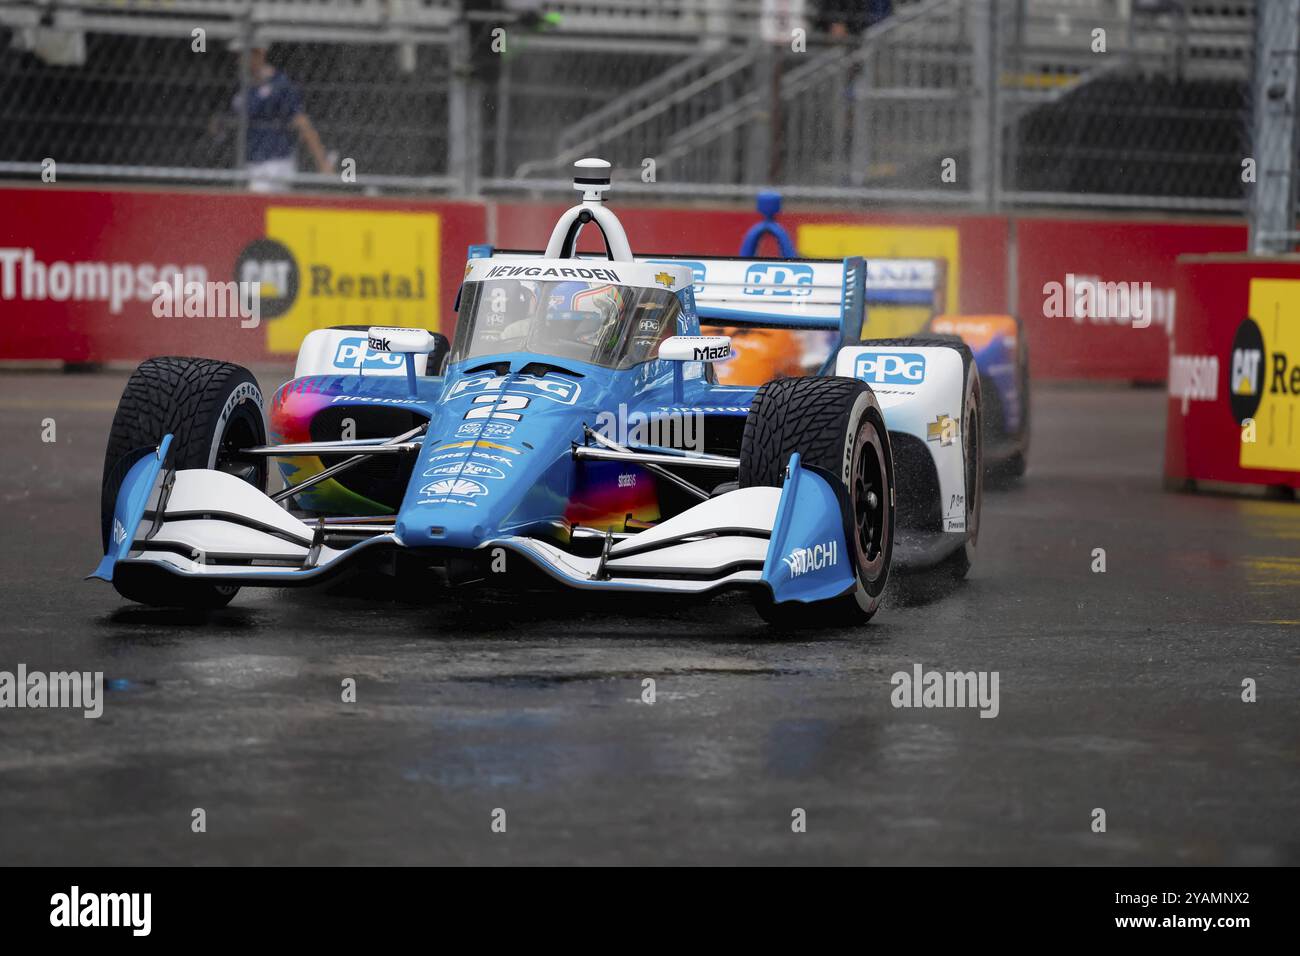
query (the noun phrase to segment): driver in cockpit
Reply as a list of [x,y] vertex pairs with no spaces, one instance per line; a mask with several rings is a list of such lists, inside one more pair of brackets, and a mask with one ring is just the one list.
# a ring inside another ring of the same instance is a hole
[[550,284],[541,290],[538,315],[519,318],[508,325],[501,331],[500,346],[507,349],[512,347],[512,340],[530,351],[559,354],[587,360],[617,340],[622,297],[618,288],[613,285],[593,286],[585,282],[567,281]]

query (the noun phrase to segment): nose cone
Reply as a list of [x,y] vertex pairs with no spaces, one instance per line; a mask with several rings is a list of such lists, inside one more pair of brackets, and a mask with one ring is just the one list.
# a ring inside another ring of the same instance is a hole
[[502,522],[516,510],[536,463],[525,459],[531,450],[485,439],[437,443],[423,454],[411,482],[397,526],[400,539],[409,547],[433,546],[474,548],[499,531]]
[[[397,536],[404,546],[413,548],[442,547],[473,549],[483,542],[489,535],[487,529],[482,524],[471,524],[454,513],[446,515],[432,512],[429,508],[421,507],[416,514],[397,523]],[[430,524],[431,521],[441,521],[443,524]]]
[[[487,501],[494,489],[483,481],[462,475],[438,476],[421,475],[412,480],[411,500],[396,523],[396,534],[407,548],[476,548],[495,531],[493,510],[489,509]],[[457,465],[472,468],[475,462],[467,456]]]

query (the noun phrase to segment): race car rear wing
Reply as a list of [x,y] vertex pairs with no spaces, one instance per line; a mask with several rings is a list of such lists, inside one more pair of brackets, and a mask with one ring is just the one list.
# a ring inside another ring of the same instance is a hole
[[689,267],[695,277],[694,296],[697,313],[702,321],[735,325],[842,332],[852,341],[859,340],[864,311],[865,262],[857,256],[841,260],[656,257],[646,256],[637,261]]
[[[749,259],[716,257],[636,256],[638,263],[684,266],[694,274],[693,299],[700,320],[718,324],[837,332],[843,344],[860,342],[865,312],[865,288],[868,266],[861,257],[849,257],[842,260],[816,259]],[[486,258],[495,255],[526,256],[541,253],[500,250],[488,245],[471,245],[469,259]]]

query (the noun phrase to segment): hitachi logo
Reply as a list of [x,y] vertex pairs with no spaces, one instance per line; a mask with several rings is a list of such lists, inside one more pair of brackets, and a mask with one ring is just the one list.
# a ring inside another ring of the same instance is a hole
[[792,578],[836,565],[838,558],[838,543],[835,539],[806,548],[796,549],[782,559],[789,569]]

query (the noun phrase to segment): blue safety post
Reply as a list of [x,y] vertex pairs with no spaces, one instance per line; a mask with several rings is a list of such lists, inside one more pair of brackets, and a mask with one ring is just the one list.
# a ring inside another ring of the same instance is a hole
[[788,259],[797,257],[795,247],[788,233],[775,219],[781,208],[783,197],[776,191],[761,191],[757,198],[757,210],[763,218],[747,231],[742,241],[739,255],[743,258],[756,258],[759,245],[764,236],[770,235],[777,243],[780,257]]

